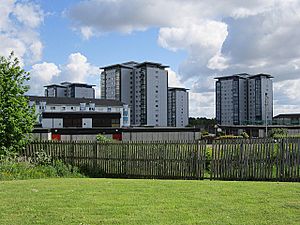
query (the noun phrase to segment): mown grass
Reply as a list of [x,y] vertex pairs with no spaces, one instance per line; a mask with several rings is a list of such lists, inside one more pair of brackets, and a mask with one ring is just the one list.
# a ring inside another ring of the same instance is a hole
[[6,181],[0,182],[0,224],[106,224],[242,224],[300,224],[300,183],[243,182],[206,181],[168,180],[147,180],[70,178],[66,179],[45,179]]

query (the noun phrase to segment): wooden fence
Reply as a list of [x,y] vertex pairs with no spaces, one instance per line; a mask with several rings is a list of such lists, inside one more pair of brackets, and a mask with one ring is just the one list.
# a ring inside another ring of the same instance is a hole
[[145,142],[109,143],[89,142],[85,141],[67,142],[57,142],[45,141],[43,142],[33,142],[24,150],[24,155],[36,158],[36,152],[43,150],[54,159],[60,159],[70,164],[78,167],[86,172],[90,175],[96,177],[116,177],[139,178],[155,178],[178,179],[204,179],[206,149],[205,143],[195,142],[153,142],[149,143]]
[[211,146],[201,142],[133,142],[105,143],[81,141],[67,142],[53,142],[49,141],[39,142],[34,142],[27,146],[24,154],[31,157],[36,157],[35,153],[43,150],[54,159],[60,159],[85,171],[90,175],[96,177],[113,177],[146,178],[187,179],[204,179],[204,175],[205,169],[211,180],[259,180],[290,181],[300,181],[300,139],[281,139],[277,140],[269,139],[244,139],[215,141]]
[[211,173],[211,179],[228,180],[265,180],[288,181],[300,181],[300,139],[281,139],[277,140],[271,139],[241,139],[235,140],[217,141],[213,143],[212,148]]

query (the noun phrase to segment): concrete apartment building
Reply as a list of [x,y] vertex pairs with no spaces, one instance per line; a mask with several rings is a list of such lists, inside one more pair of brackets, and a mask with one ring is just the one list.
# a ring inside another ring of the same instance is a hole
[[173,127],[184,127],[188,125],[188,113],[189,115],[188,108],[188,101],[189,103],[187,89],[183,88],[169,87],[168,90],[168,126]]
[[64,82],[60,84],[53,84],[45,86],[45,96],[48,97],[59,97],[78,98],[95,98],[95,91],[93,87],[96,85],[92,85],[81,83],[76,83]]
[[128,62],[126,63],[118,64],[102,67],[103,71],[101,74],[101,99],[112,99],[117,100],[129,105],[131,117],[131,125],[136,126],[152,126],[167,127],[167,118],[168,114],[167,110],[168,86],[168,77],[167,66],[158,63],[148,62],[139,63],[135,62]]
[[38,116],[38,124],[43,128],[86,128],[109,127],[126,127],[130,126],[130,114],[128,105],[116,100],[97,99],[81,98],[51,97],[33,96],[29,96],[29,105],[36,108],[36,112]]
[[258,124],[265,124],[266,119],[270,124],[273,116],[273,90],[271,76],[267,74],[263,74],[251,75],[245,73],[241,74],[236,74],[231,76],[217,77],[216,88],[216,118],[219,125],[235,125]]

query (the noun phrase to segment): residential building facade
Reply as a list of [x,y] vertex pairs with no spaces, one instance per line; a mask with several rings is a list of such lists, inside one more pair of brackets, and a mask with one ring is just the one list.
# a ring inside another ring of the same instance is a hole
[[126,127],[130,126],[130,114],[128,106],[119,101],[113,100],[98,99],[76,98],[57,97],[55,98],[51,97],[29,96],[29,105],[36,108],[36,112],[38,116],[38,124],[43,128],[72,128],[76,127],[81,128],[108,127]]
[[273,92],[271,76],[267,74],[263,74],[251,75],[245,73],[241,74],[236,74],[231,76],[217,77],[216,88],[216,115],[217,123],[221,125],[231,125],[254,124],[258,124],[271,123],[273,112]]
[[59,97],[78,98],[89,98],[94,99],[95,97],[95,91],[93,87],[96,85],[92,85],[81,83],[76,83],[64,82],[60,84],[53,84],[45,86],[45,97]]
[[168,89],[168,126],[175,127],[184,127],[188,125],[189,112],[189,108],[188,104],[189,102],[187,89],[183,88],[179,88],[171,87],[169,88]]
[[148,62],[139,63],[135,62],[127,62],[127,63],[111,65],[111,66],[102,67],[103,71],[101,74],[101,99],[112,99],[121,101],[129,106],[131,115],[131,125],[136,126],[158,126],[163,127],[167,126],[167,115],[168,77],[167,66],[158,63]]

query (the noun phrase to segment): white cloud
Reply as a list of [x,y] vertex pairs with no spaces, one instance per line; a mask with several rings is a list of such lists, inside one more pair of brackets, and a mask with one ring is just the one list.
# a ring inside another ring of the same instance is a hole
[[[74,25],[87,39],[100,33],[115,32],[115,31],[129,34],[135,31],[140,31],[152,28],[159,28],[158,39],[158,44],[162,47],[171,51],[185,50],[189,55],[179,66],[180,82],[192,88],[191,93],[197,92],[201,95],[193,94],[192,99],[197,101],[195,96],[201,98],[214,90],[214,82],[212,77],[244,72],[253,74],[258,73],[266,73],[274,75],[274,92],[275,106],[288,109],[287,105],[299,104],[296,85],[300,84],[292,80],[299,79],[300,57],[300,32],[299,28],[300,20],[300,0],[276,0],[226,1],[214,0],[208,1],[188,0],[184,1],[178,0],[154,0],[150,1],[144,0],[85,0],[76,4],[69,10],[68,15],[73,19]],[[201,100],[201,107],[211,107],[212,103]],[[198,105],[190,104],[198,113],[202,112]],[[214,115],[212,109],[209,114]],[[289,88],[293,89],[290,93]]]
[[32,66],[32,70],[30,72],[32,80],[33,79],[38,79],[46,83],[50,82],[53,78],[53,77],[58,76],[61,72],[61,71],[54,63],[50,63],[44,62],[40,64],[36,64]]
[[28,3],[19,3],[15,4],[15,7],[13,13],[15,15],[19,22],[29,27],[34,28],[39,27],[42,22],[43,22],[44,18],[44,14],[42,10],[41,10],[39,6],[31,2],[26,2]]
[[43,46],[41,41],[39,37],[38,30],[39,26],[43,23],[44,17],[44,13],[38,5],[32,1],[2,0],[0,10],[0,51],[2,55],[7,56],[9,55],[11,51],[15,51],[15,56],[17,56],[21,62],[22,65],[24,63],[29,64],[41,60],[42,56],[42,52]]
[[184,87],[183,83],[180,80],[180,76],[179,78],[178,74],[171,69],[169,68],[167,68],[168,72],[168,86],[171,87]]
[[30,94],[41,95],[42,95],[44,89],[43,86],[48,84],[52,81],[54,77],[56,77],[60,75],[61,71],[54,63],[50,63],[44,62],[42,63],[33,65],[30,74],[31,79],[29,83],[30,85]]
[[[30,72],[31,76],[29,94],[39,95],[43,95],[44,90],[44,86],[53,83],[60,83],[66,81],[70,82],[89,83],[91,77],[92,78],[97,80],[100,75],[99,69],[97,67],[90,64],[85,56],[80,53],[73,53],[69,55],[67,63],[63,65],[59,66],[53,63],[44,62],[38,64],[34,64]],[[96,90],[97,96],[99,96],[100,91],[98,86]],[[99,86],[99,83],[96,84]]]
[[213,92],[193,93],[195,92],[190,91],[189,95],[190,101],[190,116],[193,117],[200,117],[198,116],[204,117],[208,117],[210,118],[215,116],[215,107],[214,103],[215,99],[215,93]]
[[93,29],[91,27],[83,26],[85,27],[81,27],[80,29],[82,36],[83,34],[84,39],[88,40],[89,38],[93,36]]
[[99,74],[99,69],[95,66],[92,65],[88,62],[86,57],[80,53],[73,53],[69,55],[69,56],[67,64],[64,66],[62,66],[63,74],[64,75],[60,78],[72,82],[85,82],[88,76],[100,75]]

